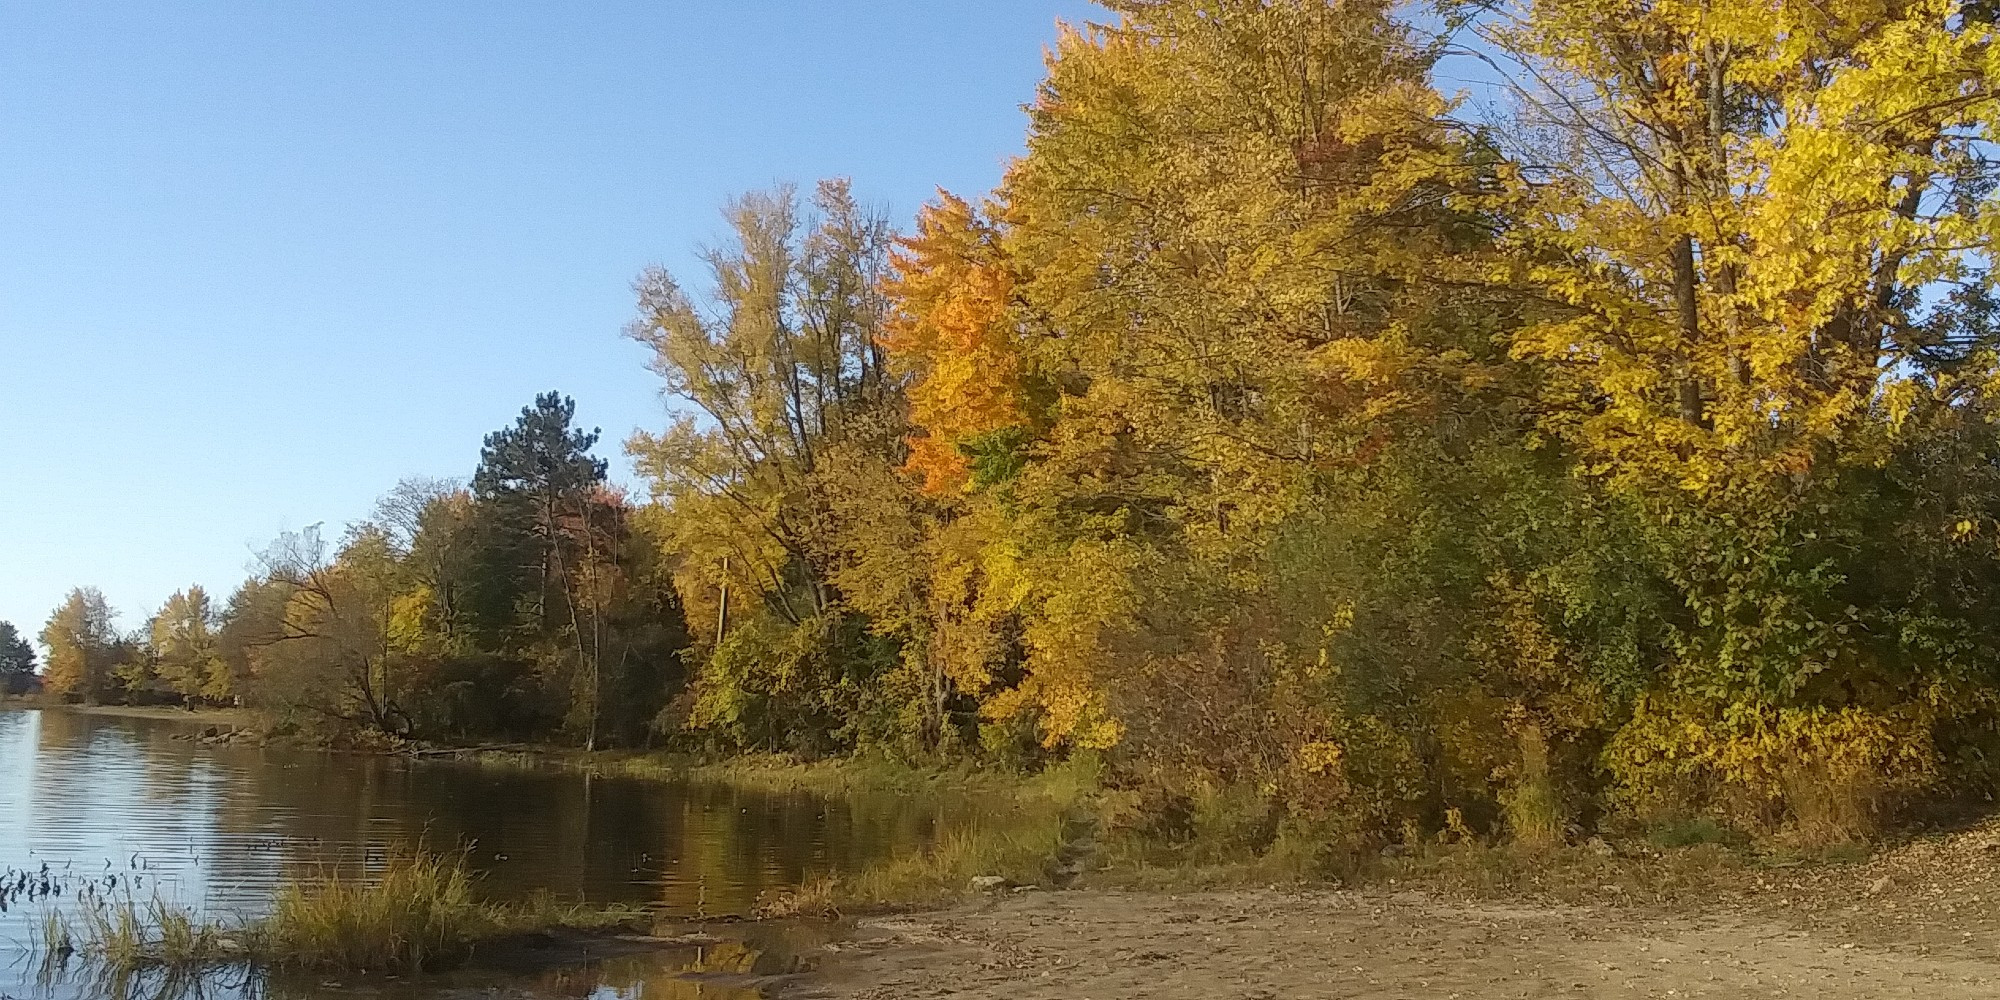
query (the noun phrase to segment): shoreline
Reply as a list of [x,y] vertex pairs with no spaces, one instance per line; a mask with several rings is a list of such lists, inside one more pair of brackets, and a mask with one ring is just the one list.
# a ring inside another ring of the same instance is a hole
[[61,704],[21,699],[0,699],[0,711],[42,711],[116,718],[126,718],[180,722],[202,725],[224,725],[243,729],[253,724],[254,717],[248,710],[236,708],[207,708],[189,709],[177,706],[146,706]]
[[1351,886],[1327,881],[1195,888],[1187,870],[1145,888],[1118,887],[1116,878],[1068,891],[1000,892],[929,910],[858,917],[852,938],[835,947],[800,996],[858,999],[913,995],[925,984],[950,982],[958,1000],[1053,1000],[1070,997],[1206,1000],[1211,997],[1590,997],[1660,996],[1865,998],[1921,995],[1949,1000],[2000,995],[2000,913],[1987,903],[2000,895],[2000,817],[1969,828],[1912,839],[1853,862],[1759,862],[1698,847],[1608,855],[1584,849],[1510,856],[1504,849],[1464,847]]
[[621,749],[590,750],[554,743],[485,743],[465,745],[421,740],[367,740],[350,743],[263,732],[257,712],[247,708],[185,708],[177,706],[94,705],[56,703],[20,698],[0,698],[0,711],[38,711],[165,722],[229,730],[219,738],[198,740],[204,745],[256,747],[342,755],[353,754],[468,763],[502,767],[541,768],[610,777],[713,783],[773,794],[1011,795],[1048,782],[1048,775],[1078,770],[1063,764],[1035,776],[962,764],[923,766],[870,757],[805,758],[784,754],[758,753],[716,756],[674,751]]
[[[800,886],[791,914],[839,920],[749,919],[745,927],[824,926],[832,936],[806,953],[817,968],[767,984],[781,996],[878,998],[922,994],[925,984],[959,983],[961,1000],[1151,996],[1160,1000],[1325,995],[1330,983],[1351,983],[1351,996],[1607,997],[1640,994],[1774,997],[1837,973],[1820,1000],[1918,993],[1947,999],[2000,994],[2000,914],[1983,903],[2000,896],[2000,816],[1966,830],[1918,832],[1878,844],[1867,856],[1779,852],[1713,843],[1668,848],[1636,836],[1556,848],[1454,843],[1365,855],[1344,884],[1323,862],[1294,867],[1278,857],[1206,864],[1169,850],[1133,853],[1114,826],[997,843],[951,840],[837,884]],[[774,792],[1009,795],[1049,826],[1060,825],[1064,807],[1095,804],[1097,770],[1086,759],[1034,776],[851,759],[805,760],[774,756],[715,759],[651,752],[489,744],[469,747],[410,746],[373,752],[603,774],[731,783]],[[556,963],[613,952],[641,954],[706,942],[706,933],[676,934],[625,913],[599,927],[581,908],[561,919],[541,914],[469,943],[475,966]],[[48,706],[14,703],[7,707],[212,725],[242,722],[238,711],[138,706]],[[1046,865],[1079,843],[1082,856],[1071,879],[1057,879]]]

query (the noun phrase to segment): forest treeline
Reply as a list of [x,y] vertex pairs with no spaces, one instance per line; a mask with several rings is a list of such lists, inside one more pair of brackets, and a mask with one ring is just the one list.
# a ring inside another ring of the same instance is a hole
[[[652,495],[639,503],[610,488],[565,399],[548,395],[488,441],[469,485],[406,483],[340,540],[288,535],[228,601],[177,594],[137,640],[108,631],[100,596],[81,591],[48,623],[48,685],[87,698],[154,684],[202,701],[239,697],[282,716],[443,738],[559,736],[582,744],[873,753],[1023,767],[1082,751],[1171,804],[1229,792],[1253,804],[1267,837],[1396,840],[1450,827],[1547,842],[1612,823],[1706,816],[1752,831],[1857,837],[1902,810],[1988,797],[2000,775],[2000,350],[1992,278],[2000,56],[1991,4],[1896,0],[1826,4],[1578,0],[1408,8],[1359,0],[1124,0],[1100,23],[1063,32],[1031,108],[1027,149],[992,193],[939,197],[900,235],[838,182],[741,198],[699,284],[648,271],[629,335],[647,346],[678,420],[626,443]],[[1441,94],[1444,75],[1492,78],[1491,101]]]
[[106,599],[94,588],[78,588],[55,610],[39,636],[48,653],[40,678],[46,694],[86,702],[249,706],[283,729],[339,739],[360,732],[445,739],[565,737],[585,746],[643,744],[662,705],[684,681],[681,656],[688,642],[652,513],[635,508],[606,483],[606,462],[590,454],[599,435],[573,427],[574,402],[553,392],[537,398],[514,425],[487,436],[470,483],[412,478],[398,484],[338,538],[326,538],[318,526],[283,534],[256,556],[254,574],[222,602],[197,585],[176,593],[135,634],[120,633]]

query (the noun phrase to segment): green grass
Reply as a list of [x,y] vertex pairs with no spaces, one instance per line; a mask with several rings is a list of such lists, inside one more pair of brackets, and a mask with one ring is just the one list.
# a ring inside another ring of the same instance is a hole
[[964,764],[942,767],[916,766],[877,757],[810,759],[784,754],[755,753],[710,760],[692,755],[615,750],[587,752],[575,749],[498,747],[454,750],[447,748],[423,751],[428,757],[451,758],[498,767],[538,767],[582,771],[604,776],[695,782],[771,794],[807,793],[833,797],[878,793],[909,795],[971,795],[1058,794],[1061,782],[1095,783],[1095,761],[1073,762],[1032,777]]
[[471,752],[467,758],[500,766],[547,766],[586,769],[596,774],[693,782],[770,795],[804,794],[832,798],[887,796],[922,798],[940,804],[940,814],[963,819],[918,851],[902,854],[857,873],[813,876],[797,887],[767,893],[753,912],[760,917],[831,916],[844,911],[884,909],[943,903],[968,894],[974,876],[998,876],[1016,885],[1053,885],[1063,864],[1075,864],[1076,843],[1095,822],[1100,779],[1098,761],[1087,753],[1032,776],[975,767],[926,768],[870,757],[807,760],[778,754],[751,754],[710,762],[672,754],[501,750]]
[[940,814],[955,821],[920,849],[898,855],[858,872],[834,876],[818,876],[789,891],[769,894],[755,910],[759,917],[812,916],[942,904],[970,894],[974,877],[998,877],[1013,886],[1055,887],[1073,880],[1095,858],[1099,777],[1094,760],[1080,759],[1031,777],[985,772],[924,772],[889,764],[798,765],[759,760],[704,769],[704,778],[775,792],[811,791],[825,795],[828,786],[843,787],[851,794],[894,792],[927,795],[944,803]]
[[1064,844],[1059,817],[1050,815],[1037,822],[1009,824],[999,828],[966,827],[945,833],[926,849],[874,866],[836,884],[835,897],[850,907],[867,908],[941,903],[968,893],[972,878],[996,875],[1018,885],[1047,885],[1052,881],[1048,873]]
[[878,793],[913,795],[1044,795],[1058,792],[1050,786],[1060,775],[1075,773],[1069,768],[1056,768],[1036,778],[972,767],[922,768],[874,757],[808,761],[777,755],[750,755],[719,761],[686,765],[679,774],[689,780],[769,793],[810,793],[832,796]]
[[766,893],[752,913],[758,919],[833,918],[849,912],[866,912],[946,904],[969,894],[974,877],[995,876],[1014,886],[1052,886],[1051,869],[1057,865],[1065,846],[1061,816],[1049,814],[1028,822],[1008,824],[1000,828],[963,827],[945,832],[925,849],[896,857],[855,874],[815,876],[796,888]]
[[1689,847],[1706,844],[1717,844],[1730,847],[1746,847],[1750,841],[1748,836],[1711,818],[1705,816],[1654,823],[1646,832],[1646,840],[1656,848],[1669,849]]

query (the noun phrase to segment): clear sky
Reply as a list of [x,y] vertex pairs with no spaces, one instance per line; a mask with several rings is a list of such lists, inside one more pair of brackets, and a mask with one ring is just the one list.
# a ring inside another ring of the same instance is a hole
[[352,521],[401,476],[469,476],[482,434],[508,423],[538,390],[567,391],[622,477],[624,437],[666,419],[642,349],[619,335],[632,310],[631,280],[650,262],[693,277],[690,250],[721,235],[720,204],[744,189],[841,174],[903,224],[938,185],[971,194],[991,187],[1023,141],[1024,116],[1058,20],[1103,16],[1083,0],[654,0],[650,2],[10,0],[0,6],[0,615],[32,635],[70,586],[99,585],[133,629],[173,590],[197,581],[222,598],[243,578],[252,552],[281,530]]

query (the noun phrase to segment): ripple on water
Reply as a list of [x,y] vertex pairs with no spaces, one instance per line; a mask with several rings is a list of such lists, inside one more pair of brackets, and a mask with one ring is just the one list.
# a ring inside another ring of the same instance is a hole
[[850,871],[929,839],[935,818],[900,796],[830,800],[661,781],[591,777],[560,770],[247,748],[203,748],[187,740],[188,723],[59,712],[0,711],[0,872],[60,872],[63,892],[10,900],[0,915],[0,998],[37,995],[28,943],[46,905],[72,905],[81,887],[114,875],[145,898],[157,893],[212,916],[249,918],[261,913],[283,879],[326,866],[369,869],[399,850],[465,848],[487,897],[510,900],[546,891],[563,898],[646,905],[671,916],[704,917],[746,913],[761,892],[829,872]]

